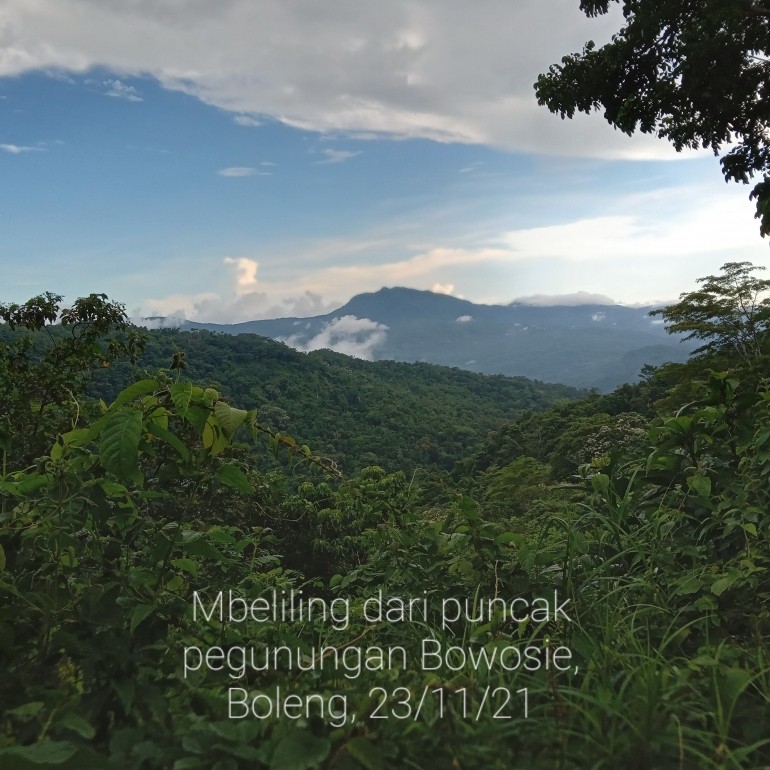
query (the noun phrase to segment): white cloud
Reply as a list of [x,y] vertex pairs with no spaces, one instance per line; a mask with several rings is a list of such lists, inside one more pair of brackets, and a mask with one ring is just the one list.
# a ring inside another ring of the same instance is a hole
[[435,283],[432,288],[431,291],[435,293],[443,294],[447,295],[451,295],[454,289],[454,284],[445,284]]
[[170,329],[179,328],[186,320],[185,316],[179,316],[171,315],[167,316],[151,317],[150,318],[142,316],[138,310],[130,319],[131,323],[137,326],[152,330],[153,329]]
[[272,175],[272,172],[264,172],[252,167],[229,167],[219,170],[218,174],[225,177],[244,177],[256,175],[264,176],[268,175]]
[[149,299],[145,301],[146,312],[135,311],[133,315],[138,318],[142,316],[157,316],[170,317],[176,319],[183,319],[193,317],[196,311],[196,307],[205,302],[218,299],[218,295],[210,292],[190,295],[180,294],[170,295],[161,299]]
[[341,132],[365,137],[390,136],[482,143],[514,150],[601,157],[660,157],[673,155],[667,145],[647,136],[630,139],[608,127],[599,115],[566,123],[537,106],[532,86],[538,74],[591,39],[601,42],[620,26],[620,11],[614,7],[609,16],[587,20],[574,0],[396,0],[386,3],[357,3],[350,0],[326,0],[322,11],[310,0],[226,0],[220,4],[195,0],[5,0],[0,6],[0,75],[14,75],[33,69],[78,73],[100,65],[126,77],[152,75],[168,88],[180,90],[240,116],[267,115],[292,125],[328,133]]
[[11,144],[0,144],[0,149],[13,154],[18,154],[28,152],[42,151],[43,147],[26,146]]
[[262,121],[256,119],[247,115],[237,115],[233,118],[235,123],[242,126],[255,127],[262,125]]
[[460,315],[456,320],[456,322],[461,323],[465,323],[469,322],[473,320],[473,317],[470,315]]
[[323,150],[323,153],[327,156],[325,160],[317,161],[316,164],[334,164],[343,162],[348,159],[361,154],[363,151],[340,151],[328,148]]
[[257,261],[246,258],[225,258],[223,263],[236,265],[237,274],[236,285],[236,294],[240,295],[251,293],[256,290],[258,284],[257,275],[259,265]]
[[[477,302],[506,303],[518,294],[517,302],[535,305],[613,304],[661,304],[683,291],[693,290],[695,277],[715,272],[723,262],[744,259],[767,264],[767,246],[758,235],[751,205],[740,188],[715,183],[714,190],[678,188],[614,199],[603,216],[494,234],[486,233],[466,248],[414,245],[410,229],[380,240],[373,236],[356,241],[333,239],[277,254],[269,253],[259,262],[252,257],[227,258],[228,271],[221,273],[215,296],[188,301],[188,317],[201,321],[228,323],[264,318],[313,316],[332,312],[353,295],[395,285],[424,290],[460,292]],[[166,299],[152,301],[166,309],[143,314],[172,314],[180,303]],[[665,296],[661,296],[661,275],[666,275]]]
[[503,239],[517,255],[527,258],[557,256],[571,260],[587,260],[656,257],[667,255],[675,257],[689,254],[755,247],[760,243],[751,216],[751,204],[742,196],[705,196],[696,189],[675,188],[628,198],[620,204],[628,213],[620,213],[551,226],[511,231]]
[[513,302],[517,304],[533,306],[574,306],[595,304],[604,305],[611,305],[616,304],[614,299],[603,294],[581,291],[572,293],[553,295],[540,294],[521,297],[516,298]]
[[388,326],[365,318],[358,318],[352,315],[348,315],[336,318],[326,324],[321,332],[306,342],[300,342],[300,335],[293,335],[287,338],[280,338],[283,342],[299,350],[306,352],[323,349],[329,349],[362,359],[371,360],[374,349],[382,345],[386,339]]
[[125,84],[119,80],[115,79],[105,81],[104,85],[108,87],[107,96],[124,99],[135,102],[141,102],[143,100],[136,88]]

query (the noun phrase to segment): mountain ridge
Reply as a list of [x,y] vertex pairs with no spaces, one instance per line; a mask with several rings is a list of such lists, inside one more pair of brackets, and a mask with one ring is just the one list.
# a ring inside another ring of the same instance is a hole
[[180,328],[187,330],[201,329],[228,334],[252,333],[283,341],[303,351],[326,348],[375,360],[421,361],[488,374],[502,374],[607,391],[623,383],[635,381],[643,364],[657,366],[668,361],[685,361],[694,346],[666,333],[661,323],[648,317],[652,306],[642,308],[601,304],[541,306],[514,302],[507,305],[485,305],[449,295],[401,287],[386,288],[357,295],[332,313],[306,318],[285,318],[249,321],[236,324],[217,324],[186,321]]

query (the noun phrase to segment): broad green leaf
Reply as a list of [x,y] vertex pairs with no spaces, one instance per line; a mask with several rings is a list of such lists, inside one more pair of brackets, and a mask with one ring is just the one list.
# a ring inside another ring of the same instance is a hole
[[100,443],[99,455],[103,466],[110,472],[122,479],[129,479],[135,476],[137,468],[138,450],[142,429],[142,413],[135,409],[123,409],[111,414],[102,432]]
[[287,733],[278,744],[273,754],[270,766],[271,770],[308,770],[323,761],[327,756],[331,747],[330,741],[326,738],[319,738],[309,731],[301,728]]
[[680,595],[687,595],[695,593],[704,585],[701,580],[694,576],[687,576],[679,580],[679,587],[676,593]]
[[219,480],[224,484],[232,487],[244,494],[253,494],[253,489],[246,476],[241,469],[236,466],[227,464],[219,470],[218,475]]
[[155,424],[152,428],[153,434],[177,450],[185,461],[189,461],[189,450],[181,440],[174,434],[170,431]]
[[137,605],[132,613],[130,627],[130,632],[133,632],[137,626],[151,614],[155,609],[154,605]]
[[711,587],[711,591],[714,595],[719,596],[726,590],[730,588],[735,581],[729,576],[720,579],[714,582]]
[[55,722],[57,726],[66,728],[72,730],[88,740],[94,737],[96,730],[85,718],[74,712],[70,712],[65,714]]
[[193,387],[191,383],[185,383],[177,382],[171,386],[170,391],[172,400],[179,416],[186,417],[192,396],[193,391]]
[[47,765],[56,765],[64,763],[77,753],[77,747],[67,742],[47,741],[37,742],[27,746],[15,746],[0,750],[0,757],[18,757],[32,764]]
[[9,714],[12,714],[24,720],[28,720],[33,718],[39,714],[44,707],[44,703],[39,701],[34,701],[15,708],[8,711]]
[[225,556],[214,546],[209,542],[203,539],[199,539],[188,543],[183,544],[184,550],[189,554],[200,558],[211,559],[217,561],[226,561]]
[[226,435],[231,438],[245,421],[248,414],[246,410],[236,409],[222,401],[217,401],[214,407],[214,412]]
[[335,587],[337,585],[342,581],[343,577],[341,574],[337,574],[333,575],[329,582],[329,586],[331,587]]
[[177,759],[171,770],[195,770],[198,768],[202,767],[202,760],[196,757],[185,757],[187,758]]
[[193,577],[197,577],[198,572],[197,570],[197,566],[194,561],[186,558],[180,558],[178,559],[172,560],[171,564],[179,569],[187,572],[193,576]]
[[159,383],[153,379],[147,379],[136,382],[122,391],[109,408],[114,410],[127,403],[137,398],[153,392],[159,387]]
[[383,766],[381,754],[378,750],[367,738],[361,737],[351,738],[346,745],[348,753],[353,757],[368,770],[383,770]]
[[757,536],[757,530],[755,524],[751,523],[741,524],[741,526],[744,530],[755,537]]
[[248,411],[247,412],[244,424],[253,438],[256,432],[255,428],[257,420],[257,410],[253,409]]
[[91,432],[89,428],[84,428],[80,429],[76,429],[62,435],[65,446],[81,447],[86,445],[90,440],[90,436]]
[[103,431],[112,416],[112,412],[109,412],[104,415],[98,420],[89,426],[89,433],[88,440],[91,441],[98,437]]
[[82,428],[73,430],[63,434],[53,445],[50,455],[53,460],[59,459],[63,454],[64,447],[82,447],[88,444],[92,440],[91,428]]
[[711,480],[705,476],[696,475],[688,477],[687,480],[688,487],[699,496],[708,497],[711,492]]
[[202,434],[202,441],[205,448],[208,449],[211,456],[215,456],[221,453],[230,443],[228,438],[215,415],[211,413],[210,414]]
[[41,488],[50,484],[50,479],[46,476],[33,472],[31,473],[17,474],[18,481],[0,481],[0,485],[11,494],[18,497],[25,497],[33,495]]
[[153,410],[151,415],[148,420],[148,428],[153,433],[157,433],[156,428],[168,429],[168,418],[171,413],[167,410],[161,407]]
[[721,673],[720,678],[723,692],[731,700],[735,700],[745,689],[751,681],[752,677],[752,673],[746,669],[735,667],[731,667]]
[[516,533],[510,532],[506,532],[499,535],[495,538],[495,542],[499,544],[505,544],[513,542],[519,545],[524,541],[523,535]]
[[212,446],[210,452],[211,456],[216,456],[220,454],[228,447],[230,443],[226,435],[220,432],[219,436]]
[[100,485],[104,491],[105,495],[109,497],[126,497],[128,494],[128,490],[124,485],[106,480],[100,480]]
[[202,436],[205,430],[209,418],[211,414],[210,410],[202,406],[196,405],[189,405],[187,412],[187,418],[195,428],[198,434]]
[[214,443],[216,438],[215,425],[218,426],[213,415],[209,415],[209,417],[202,432],[202,442],[205,448],[210,449]]

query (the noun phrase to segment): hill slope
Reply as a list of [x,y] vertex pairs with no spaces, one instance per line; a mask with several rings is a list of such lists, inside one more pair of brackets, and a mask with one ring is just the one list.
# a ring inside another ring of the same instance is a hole
[[[649,308],[631,308],[618,305],[592,305],[541,307],[522,305],[481,305],[445,295],[402,288],[382,289],[377,292],[358,295],[334,313],[305,319],[294,318],[254,321],[231,325],[187,323],[185,328],[201,328],[233,334],[248,332],[284,340],[301,349],[310,350],[326,346],[345,351],[361,350],[376,360],[421,361],[488,374],[504,374],[608,391],[625,382],[634,382],[642,365],[687,360],[691,347],[666,334],[662,326],[648,317]],[[346,316],[375,321],[388,329],[360,328],[338,321]]]
[[[259,420],[292,434],[297,440],[337,459],[346,472],[377,463],[389,470],[409,470],[425,464],[448,469],[482,442],[490,430],[528,410],[541,411],[560,399],[582,397],[586,393],[570,387],[501,376],[489,376],[422,363],[407,364],[390,361],[366,361],[325,350],[303,354],[283,344],[251,334],[225,335],[203,331],[185,332],[168,330],[151,332],[148,348],[139,365],[151,371],[169,365],[176,346],[185,352],[189,367],[183,375],[191,380],[218,385],[238,406],[259,408]],[[92,390],[110,400],[134,374],[127,364],[96,373]]]

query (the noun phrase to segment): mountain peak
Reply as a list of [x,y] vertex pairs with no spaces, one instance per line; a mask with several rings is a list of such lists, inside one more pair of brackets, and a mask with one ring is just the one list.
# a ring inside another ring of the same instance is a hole
[[402,287],[384,287],[377,291],[356,295],[345,305],[330,315],[339,316],[348,314],[373,319],[387,324],[394,321],[428,319],[432,320],[453,321],[459,316],[472,313],[473,309],[479,307],[468,301],[444,294]]

